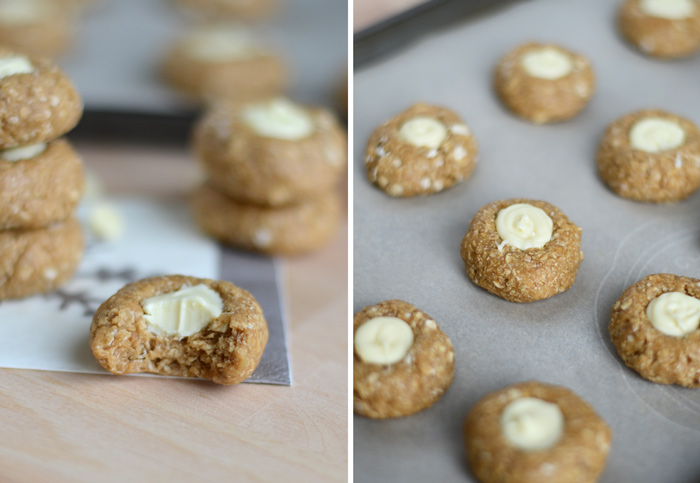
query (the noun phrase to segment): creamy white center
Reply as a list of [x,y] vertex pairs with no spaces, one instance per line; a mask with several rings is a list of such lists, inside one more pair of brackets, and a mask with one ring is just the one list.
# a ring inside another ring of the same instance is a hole
[[646,312],[648,319],[655,328],[664,334],[675,337],[682,337],[698,329],[700,322],[700,300],[679,292],[667,292],[657,297],[650,302],[647,307]]
[[34,72],[34,67],[26,57],[22,56],[13,56],[9,57],[0,57],[0,78],[2,78],[18,74],[26,74]]
[[521,64],[527,73],[533,77],[550,80],[554,80],[567,76],[573,69],[573,63],[571,57],[567,54],[557,49],[549,47],[530,50],[521,56]]
[[510,206],[499,211],[496,220],[496,229],[502,240],[508,244],[520,249],[536,248],[540,248],[550,241],[553,231],[553,221],[543,210],[532,205],[519,203]]
[[354,336],[354,342],[355,352],[364,362],[385,365],[389,365],[401,361],[406,355],[413,344],[414,339],[412,330],[406,322],[396,317],[377,317],[370,320],[358,328]]
[[676,123],[667,119],[657,118],[647,118],[641,120],[634,124],[630,131],[629,136],[630,146],[635,149],[651,153],[656,153],[676,148],[682,145],[685,141],[685,131]]
[[558,442],[563,435],[564,423],[564,417],[558,405],[544,401],[540,399],[531,397],[523,397],[513,401],[505,407],[501,415],[501,427],[506,438],[513,446],[526,451],[532,451],[548,449]]
[[209,62],[222,62],[248,59],[259,55],[259,49],[248,31],[240,28],[211,27],[211,28],[195,31],[186,38],[185,48],[190,56],[197,59]]
[[243,109],[242,113],[243,121],[258,134],[262,136],[292,141],[304,138],[312,134],[315,130],[315,124],[313,119],[307,111],[282,97],[265,102],[251,105]]
[[14,162],[35,157],[45,151],[46,147],[45,142],[16,148],[1,150],[0,155],[6,161]]
[[677,20],[692,17],[696,11],[697,5],[696,0],[641,0],[639,6],[643,13],[649,16],[657,17],[672,20]]
[[146,299],[141,303],[144,310],[144,317],[148,322],[150,330],[161,335],[175,336],[181,339],[200,331],[223,312],[223,302],[219,294],[205,285],[201,284],[194,286],[185,286],[177,291],[156,296]]
[[401,140],[417,147],[426,147],[432,149],[437,149],[443,142],[446,138],[448,133],[447,127],[440,121],[431,117],[419,116],[408,120],[399,128],[399,136]]

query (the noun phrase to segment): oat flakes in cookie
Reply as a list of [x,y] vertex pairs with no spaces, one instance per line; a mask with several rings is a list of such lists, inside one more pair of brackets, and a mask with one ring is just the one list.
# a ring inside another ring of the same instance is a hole
[[624,37],[642,53],[655,57],[667,59],[689,56],[700,50],[700,0],[627,0],[621,6],[618,18],[619,28]]
[[538,483],[595,482],[603,471],[611,444],[612,431],[589,404],[567,388],[547,384],[536,381],[530,381],[512,385],[486,395],[471,409],[464,422],[464,433],[467,459],[473,473],[481,483]]
[[597,152],[597,165],[600,178],[619,196],[637,201],[650,202],[677,202],[690,196],[700,185],[700,130],[689,120],[661,110],[642,110],[627,115],[611,124],[606,130]]
[[144,279],[127,285],[101,305],[95,313],[90,329],[90,346],[97,361],[108,371],[119,375],[144,372],[172,376],[205,378],[219,384],[236,384],[248,378],[257,367],[268,339],[268,328],[261,308],[255,298],[246,291],[229,282],[175,275]]
[[354,385],[353,396],[355,412],[367,417],[382,419],[409,415],[431,406],[439,400],[452,382],[455,368],[455,353],[450,339],[440,328],[436,321],[424,312],[409,303],[399,300],[389,300],[367,307],[355,314],[353,323],[354,337],[353,378]]
[[307,198],[314,197],[335,188],[347,171],[347,137],[334,116],[326,109],[308,108],[283,98],[233,105],[221,105],[209,112],[197,125],[194,136],[194,150],[210,177],[210,182],[220,191],[230,197],[243,202],[260,205],[279,206],[302,201]]
[[511,199],[493,202],[481,208],[472,220],[468,230],[462,241],[460,250],[467,274],[475,284],[504,299],[519,303],[536,301],[547,298],[567,290],[573,285],[583,254],[581,250],[581,228],[576,225],[557,207],[547,202],[527,199]]
[[700,280],[671,274],[652,274],[627,288],[613,305],[609,326],[610,336],[622,360],[644,378],[660,384],[674,384],[694,388],[700,387]]
[[195,191],[192,198],[192,205],[197,223],[205,233],[223,242],[239,248],[256,251],[271,255],[297,255],[313,251],[328,243],[337,231],[341,218],[341,203],[339,194],[334,191],[329,191],[293,204],[277,207],[271,207],[242,203],[224,195],[209,184],[205,184]]
[[456,113],[446,108],[425,104],[419,102],[377,128],[372,134],[368,142],[364,161],[367,174],[370,181],[389,195],[397,197],[407,197],[437,193],[469,178],[476,164],[478,149],[478,145],[470,129]]
[[558,45],[541,43],[527,43],[510,52],[500,61],[495,70],[494,83],[495,89],[502,102],[516,115],[537,124],[550,123],[567,120],[577,115],[587,105],[595,90],[595,76],[590,63],[587,58]]

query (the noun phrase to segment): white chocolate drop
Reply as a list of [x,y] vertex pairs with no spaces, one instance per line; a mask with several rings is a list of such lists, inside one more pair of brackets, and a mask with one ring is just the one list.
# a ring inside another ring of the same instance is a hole
[[697,7],[695,0],[641,0],[639,4],[641,10],[645,15],[672,20],[676,20],[688,18],[693,16]]
[[419,116],[408,120],[399,128],[399,138],[404,141],[417,147],[426,147],[432,149],[437,149],[443,142],[446,138],[448,133],[446,126],[438,120],[431,117]]
[[258,56],[260,51],[247,29],[218,26],[195,31],[186,37],[184,46],[189,56],[200,60],[210,62],[221,62],[243,60]]
[[694,297],[678,292],[667,292],[653,299],[647,306],[646,313],[649,320],[654,327],[661,332],[667,335],[675,337],[682,337],[698,329],[700,322],[700,300]]
[[573,69],[573,63],[571,57],[567,54],[558,49],[549,47],[530,50],[521,56],[521,65],[530,76],[543,79],[554,80],[564,77],[570,73]]
[[145,299],[141,304],[144,310],[144,317],[149,325],[149,330],[161,335],[176,336],[181,339],[200,331],[223,312],[223,302],[219,294],[205,285],[200,284],[195,286],[186,286],[174,292],[164,294]]
[[34,67],[26,57],[22,56],[13,56],[9,57],[0,57],[0,78],[3,78],[18,74],[28,74],[34,72]]
[[543,210],[532,205],[519,203],[500,210],[496,218],[496,225],[497,231],[503,241],[508,244],[520,249],[536,248],[540,248],[550,241],[553,233],[553,221]]
[[676,123],[667,119],[657,118],[646,118],[635,123],[630,130],[629,137],[630,146],[635,149],[651,153],[656,153],[676,148],[682,145],[685,141],[685,131]]
[[32,158],[40,154],[46,150],[46,143],[38,143],[31,145],[9,149],[7,149],[0,151],[0,155],[5,161],[14,162]]
[[315,130],[314,120],[304,109],[284,98],[277,98],[272,100],[251,105],[243,109],[242,116],[247,125],[257,133],[262,136],[291,141],[302,139],[312,134]]
[[564,425],[564,417],[558,405],[544,401],[540,399],[531,397],[522,397],[513,401],[505,407],[501,415],[501,427],[506,438],[513,446],[526,451],[534,451],[547,449],[556,444],[563,435]]
[[106,241],[114,241],[121,238],[125,229],[125,222],[121,213],[116,206],[105,202],[101,202],[91,209],[88,222],[90,230],[97,238]]
[[413,344],[414,338],[412,330],[406,322],[396,317],[376,317],[361,325],[355,333],[354,338],[355,353],[365,362],[376,364],[389,365],[401,361],[406,355]]

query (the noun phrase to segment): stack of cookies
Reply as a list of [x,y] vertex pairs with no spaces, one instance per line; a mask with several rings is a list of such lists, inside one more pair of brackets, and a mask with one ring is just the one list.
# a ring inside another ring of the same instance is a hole
[[84,176],[82,162],[65,139],[57,139],[75,126],[82,115],[82,102],[72,83],[61,70],[45,58],[26,57],[0,47],[0,300],[25,297],[32,294],[50,291],[65,283],[73,274],[81,258],[83,250],[82,230],[74,214],[84,188]]
[[204,117],[195,130],[194,148],[208,175],[208,180],[194,195],[193,204],[196,218],[203,231],[224,242],[241,248],[277,255],[293,255],[315,250],[331,239],[340,220],[342,202],[336,189],[347,168],[347,137],[330,112],[324,109],[306,108],[283,98],[275,98],[245,104],[219,105]]

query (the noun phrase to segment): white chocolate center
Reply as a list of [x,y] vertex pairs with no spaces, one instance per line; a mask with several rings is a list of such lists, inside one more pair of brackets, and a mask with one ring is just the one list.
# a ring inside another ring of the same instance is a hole
[[643,13],[649,16],[657,17],[672,20],[685,19],[693,16],[696,8],[696,0],[641,0],[639,6]]
[[0,155],[5,161],[14,162],[35,157],[45,151],[46,147],[45,142],[16,148],[1,150]]
[[406,355],[413,344],[414,338],[412,330],[406,322],[396,317],[377,317],[370,320],[358,328],[354,336],[355,352],[364,362],[385,365],[389,365],[401,361]]
[[200,284],[195,286],[185,286],[177,291],[156,296],[146,299],[141,304],[144,310],[144,317],[147,321],[152,332],[163,335],[176,336],[180,339],[198,332],[221,314],[223,310],[223,302],[219,294],[205,285]]
[[563,435],[564,423],[563,415],[558,405],[544,401],[540,399],[531,397],[523,397],[513,401],[505,407],[501,415],[501,427],[506,438],[513,446],[526,451],[532,451],[548,449],[558,442]]
[[2,78],[18,74],[26,74],[34,72],[34,68],[30,61],[25,56],[13,56],[11,57],[4,57],[0,58],[0,78]]
[[528,74],[533,77],[550,80],[554,80],[567,76],[573,69],[573,63],[571,57],[567,54],[557,49],[549,47],[530,50],[521,56],[521,64]]
[[634,124],[630,131],[629,136],[630,146],[635,149],[651,153],[656,153],[676,148],[682,145],[685,140],[685,131],[675,122],[660,118],[647,118],[641,120]]
[[508,244],[520,249],[536,248],[540,248],[550,241],[553,233],[553,221],[543,210],[529,204],[514,204],[499,211],[496,220],[496,229],[502,240]]
[[243,119],[256,133],[262,136],[292,141],[304,138],[312,134],[315,130],[315,125],[312,117],[302,108],[283,98],[278,98],[273,100],[248,106],[242,112]]
[[247,30],[233,28],[215,27],[196,31],[186,38],[185,48],[190,56],[203,61],[212,62],[220,62],[242,60],[248,59],[259,55],[259,50],[250,34]]
[[682,337],[698,329],[700,322],[700,300],[694,297],[678,292],[669,292],[660,295],[651,301],[647,306],[646,313],[649,320],[654,327],[661,332],[667,335],[675,337]]
[[432,149],[437,149],[446,138],[448,133],[447,128],[441,121],[431,117],[419,116],[408,120],[399,128],[399,136],[401,140],[417,147],[426,147]]

